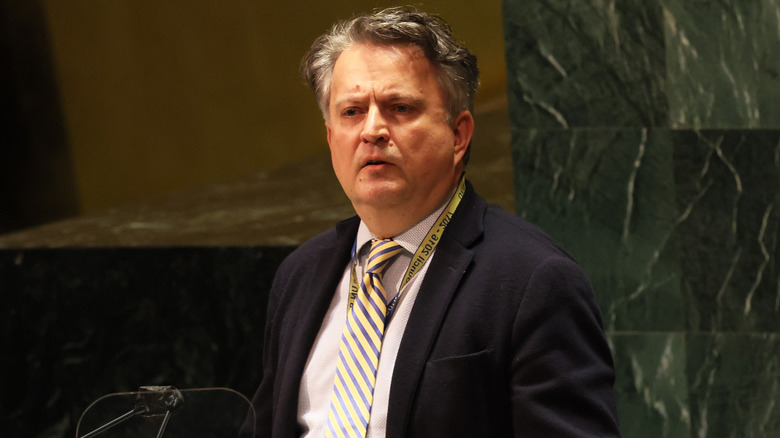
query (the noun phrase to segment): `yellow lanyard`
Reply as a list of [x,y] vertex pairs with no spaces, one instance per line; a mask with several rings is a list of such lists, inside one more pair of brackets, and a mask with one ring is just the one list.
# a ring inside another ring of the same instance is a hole
[[[462,175],[460,182],[456,192],[429,231],[426,237],[416,251],[407,269],[397,293],[387,306],[387,310],[386,321],[389,321],[395,309],[400,293],[426,262],[433,252],[440,240],[440,238],[451,219],[465,193],[465,179]],[[348,312],[351,310],[357,296],[359,287],[356,274],[356,266],[357,262],[356,247],[357,242],[353,243],[352,258],[352,263],[350,279],[350,289],[348,301]]]

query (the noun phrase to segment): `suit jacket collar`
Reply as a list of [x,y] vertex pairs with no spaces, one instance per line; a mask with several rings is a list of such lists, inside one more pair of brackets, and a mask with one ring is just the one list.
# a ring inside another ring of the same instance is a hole
[[418,385],[446,311],[474,255],[470,248],[482,236],[484,229],[483,219],[487,205],[485,201],[475,193],[471,184],[467,182],[466,193],[451,221],[444,233],[421,286],[422,293],[417,296],[400,345],[394,370],[389,402],[386,437],[391,438],[405,438],[413,407]]

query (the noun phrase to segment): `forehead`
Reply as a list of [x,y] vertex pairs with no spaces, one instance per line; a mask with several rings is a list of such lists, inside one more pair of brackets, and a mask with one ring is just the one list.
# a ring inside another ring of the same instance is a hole
[[415,45],[408,44],[390,45],[379,45],[364,43],[356,43],[342,52],[334,66],[331,87],[331,101],[336,93],[349,93],[376,92],[397,90],[416,91],[427,95],[432,92],[431,87],[438,89],[436,78],[436,68],[425,56],[421,48]]

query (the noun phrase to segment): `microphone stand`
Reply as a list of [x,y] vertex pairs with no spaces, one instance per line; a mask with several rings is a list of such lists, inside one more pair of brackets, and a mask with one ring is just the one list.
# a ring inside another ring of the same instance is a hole
[[138,415],[160,415],[163,411],[165,414],[160,428],[158,431],[157,438],[162,438],[172,413],[183,405],[183,396],[179,390],[171,386],[141,386],[139,391],[134,408],[128,412],[114,419],[92,431],[82,436],[81,438],[92,438]]

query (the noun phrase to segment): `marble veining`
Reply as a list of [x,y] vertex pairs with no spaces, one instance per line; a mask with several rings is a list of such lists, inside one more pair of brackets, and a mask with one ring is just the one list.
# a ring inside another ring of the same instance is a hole
[[754,282],[747,294],[745,301],[744,315],[747,316],[751,310],[752,299],[755,293],[762,281],[765,269],[771,261],[771,257],[767,249],[764,239],[770,215],[772,211],[773,205],[768,205],[762,221],[761,227],[759,231],[757,240],[762,254],[764,258],[757,270],[756,277]]
[[642,128],[641,133],[642,137],[638,146],[637,156],[633,163],[633,169],[629,178],[627,190],[626,215],[625,215],[622,238],[624,244],[628,244],[630,229],[631,219],[634,207],[634,200],[637,174],[641,166],[646,147],[647,137],[647,130]]

